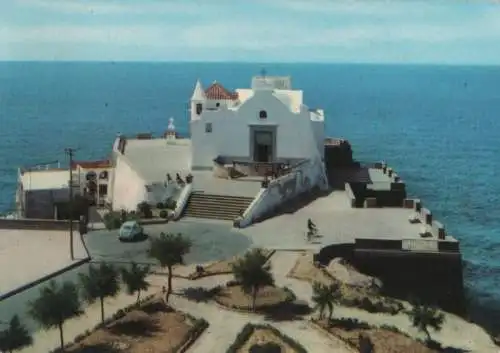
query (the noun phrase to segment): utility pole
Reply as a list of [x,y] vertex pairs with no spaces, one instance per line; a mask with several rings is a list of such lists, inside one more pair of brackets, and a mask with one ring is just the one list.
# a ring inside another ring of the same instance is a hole
[[69,180],[69,216],[70,238],[70,252],[71,260],[74,260],[74,249],[73,242],[74,244],[73,235],[73,205],[74,201],[73,198],[73,170],[72,172],[74,148],[65,148],[65,152],[69,157],[69,171],[70,175]]

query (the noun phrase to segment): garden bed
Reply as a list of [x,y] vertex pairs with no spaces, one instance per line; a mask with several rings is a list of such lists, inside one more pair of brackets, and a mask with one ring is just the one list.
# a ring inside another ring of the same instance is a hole
[[252,346],[257,345],[262,345],[266,343],[274,343],[280,346],[281,350],[281,353],[307,353],[305,348],[293,339],[283,334],[277,329],[269,325],[263,325],[251,324],[245,325],[236,338],[233,344],[228,349],[225,353],[249,353]]
[[403,332],[399,332],[397,328],[389,327],[381,328],[369,327],[369,325],[352,319],[339,319],[333,320],[329,324],[327,320],[317,321],[313,321],[313,326],[340,339],[356,350],[360,350],[360,337],[364,335],[370,339],[374,348],[373,352],[396,353],[438,353],[438,351],[428,348],[425,344],[412,338]]
[[65,349],[67,353],[82,353],[86,352],[101,353],[125,352],[129,353],[150,352],[183,352],[186,347],[196,340],[208,325],[204,319],[197,319],[187,314],[174,310],[158,298],[151,298],[139,305],[133,305],[126,309],[118,311],[113,318],[98,326],[92,331],[80,336]]
[[[219,304],[227,308],[245,311],[252,311],[252,300],[251,296],[245,293],[240,285],[232,285],[230,286],[222,287],[213,298]],[[255,305],[256,312],[272,308],[284,304],[293,302],[296,298],[293,292],[292,292],[287,288],[283,288],[272,286],[267,286],[260,289],[257,295]]]
[[[244,256],[240,254],[232,257],[229,259],[212,262],[205,265],[200,265],[203,267],[203,271],[199,272],[194,267],[194,271],[189,274],[189,279],[193,280],[205,277],[217,275],[228,274],[233,274],[232,267],[234,263]],[[273,254],[274,254],[274,250],[263,249],[262,252],[268,261]]]
[[351,307],[356,307],[372,313],[386,313],[394,315],[400,312],[405,308],[402,302],[398,300],[380,295],[376,289],[372,288],[366,288],[347,284],[334,277],[324,267],[315,266],[312,253],[306,253],[298,258],[295,264],[287,275],[288,277],[309,282],[310,283],[319,282],[323,284],[328,285],[335,283],[339,285],[341,294],[340,304]]

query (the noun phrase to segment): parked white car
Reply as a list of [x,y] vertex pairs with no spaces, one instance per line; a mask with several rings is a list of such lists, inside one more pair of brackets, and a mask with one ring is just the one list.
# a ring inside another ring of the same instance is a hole
[[119,231],[119,240],[122,241],[131,241],[135,240],[139,238],[143,235],[144,231],[143,227],[136,221],[128,221],[124,223],[123,223]]

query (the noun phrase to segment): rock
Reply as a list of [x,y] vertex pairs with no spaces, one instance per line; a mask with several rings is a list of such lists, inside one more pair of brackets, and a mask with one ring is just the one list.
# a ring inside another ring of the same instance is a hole
[[372,288],[380,289],[383,285],[382,281],[378,278],[363,274],[357,270],[344,259],[342,258],[334,258],[329,264],[326,268],[326,271],[332,276],[343,283],[349,285],[358,287],[371,289]]

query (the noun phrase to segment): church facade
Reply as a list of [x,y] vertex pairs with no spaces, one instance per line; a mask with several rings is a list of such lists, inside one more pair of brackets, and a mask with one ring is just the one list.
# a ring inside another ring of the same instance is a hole
[[208,170],[213,168],[215,158],[247,162],[266,163],[287,162],[308,159],[323,160],[324,146],[324,112],[319,109],[311,109],[303,103],[303,91],[292,89],[290,77],[272,77],[261,75],[253,78],[250,89],[236,89],[233,93],[216,82],[204,90],[200,81],[197,82],[191,99],[190,120],[191,148],[191,170]]

